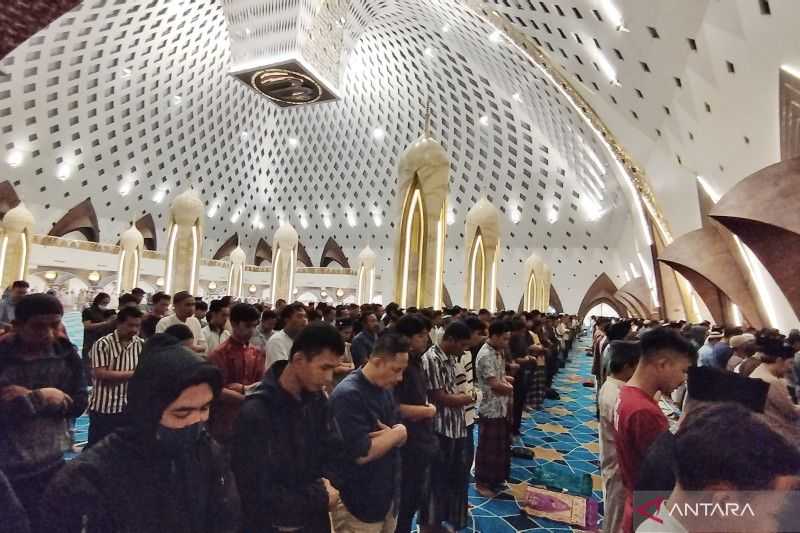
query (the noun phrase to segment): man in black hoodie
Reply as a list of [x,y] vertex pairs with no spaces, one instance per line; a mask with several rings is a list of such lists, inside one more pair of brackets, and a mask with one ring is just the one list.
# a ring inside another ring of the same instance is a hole
[[326,477],[325,469],[342,451],[341,435],[332,416],[328,400],[322,390],[332,383],[334,369],[339,365],[345,349],[341,334],[329,324],[317,323],[307,327],[295,338],[287,361],[277,361],[270,368],[255,392],[246,398],[240,411],[232,444],[232,464],[242,499],[246,531],[256,533],[287,531],[307,533],[326,533],[330,531],[329,511],[339,500],[338,494]]
[[127,412],[131,425],[119,429],[66,465],[54,478],[43,498],[42,515],[47,533],[236,533],[240,527],[240,505],[235,483],[218,446],[209,436],[205,428],[211,403],[221,390],[222,380],[218,369],[190,351],[168,334],[153,336],[145,345],[133,376],[129,382]]

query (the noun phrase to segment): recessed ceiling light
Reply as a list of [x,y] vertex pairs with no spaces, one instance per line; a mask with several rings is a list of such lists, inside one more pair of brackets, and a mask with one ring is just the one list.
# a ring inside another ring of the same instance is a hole
[[518,92],[514,92],[516,93],[512,94],[512,99],[520,103],[522,102],[522,98],[520,93]]
[[72,171],[71,166],[66,163],[62,163],[57,167],[56,176],[59,180],[66,181],[70,176]]
[[231,216],[230,221],[230,222],[235,224],[239,219],[241,215],[241,208],[237,208],[233,215]]
[[355,213],[352,211],[348,211],[347,214],[347,221],[349,226],[354,227],[357,225],[357,219]]
[[308,221],[304,213],[299,211],[298,216],[299,214],[300,225],[301,225],[303,229],[307,229],[309,225]]
[[479,124],[482,126],[488,126],[489,124],[489,117],[486,115],[482,115],[479,119]]
[[220,202],[214,202],[210,208],[209,209],[207,213],[208,218],[214,218],[220,206]]
[[496,44],[501,42],[503,39],[503,33],[499,30],[495,30],[488,37],[490,41],[491,42]]
[[383,139],[385,136],[386,131],[381,127],[373,128],[372,135],[374,139],[379,141]]
[[133,181],[131,180],[126,180],[120,185],[119,190],[119,194],[124,197],[128,195],[132,189],[133,185]]
[[326,228],[330,228],[332,224],[329,214],[325,213],[323,215],[323,224]]
[[240,139],[243,141],[247,140],[249,137],[249,132],[245,130],[242,130],[240,133]]
[[123,79],[127,79],[131,77],[132,71],[130,68],[123,68],[121,72],[121,76]]
[[166,195],[167,191],[165,188],[161,188],[155,192],[152,198],[152,200],[156,203],[161,203],[164,199]]
[[24,157],[22,152],[18,150],[11,150],[8,154],[6,160],[8,165],[15,168],[21,165],[23,161]]
[[447,225],[453,225],[455,222],[455,213],[453,209],[452,208],[448,208],[446,217],[446,221]]
[[435,57],[435,50],[431,47],[430,46],[425,48],[423,53],[426,57],[431,58]]
[[449,32],[451,28],[449,24],[444,24],[441,28],[441,32],[443,33],[447,33]]
[[289,147],[294,148],[295,148],[299,145],[299,141],[297,138],[291,137],[287,140]]

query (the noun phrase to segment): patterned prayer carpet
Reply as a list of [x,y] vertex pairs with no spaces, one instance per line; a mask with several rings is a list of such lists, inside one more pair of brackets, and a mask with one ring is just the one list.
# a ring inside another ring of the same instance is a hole
[[[474,482],[470,486],[470,526],[464,532],[496,533],[533,532],[556,532],[563,533],[583,530],[548,519],[529,517],[522,513],[518,502],[523,500],[528,481],[533,480],[536,466],[547,465],[548,472],[567,480],[578,480],[584,473],[591,476],[593,497],[599,502],[602,514],[602,485],[599,473],[599,450],[594,389],[581,385],[591,377],[591,359],[584,354],[589,339],[585,337],[577,340],[565,368],[561,369],[554,379],[555,388],[561,395],[560,400],[545,400],[544,409],[525,416],[521,430],[523,444],[535,452],[535,459],[512,458],[511,489],[492,499],[485,498],[476,492]],[[81,346],[83,334],[80,313],[66,313],[64,320],[70,338],[75,345]],[[87,440],[88,416],[83,415],[75,423],[74,443],[80,448]]]
[[599,470],[598,422],[596,418],[595,395],[593,388],[584,387],[582,383],[590,379],[592,360],[584,354],[589,339],[585,337],[577,340],[565,368],[561,369],[554,379],[554,386],[561,396],[560,400],[546,400],[544,409],[533,413],[523,421],[521,433],[523,444],[534,451],[536,459],[512,458],[512,466],[510,490],[493,499],[486,499],[476,492],[474,483],[470,486],[471,527],[463,531],[489,533],[536,532],[561,532],[584,531],[559,522],[541,518],[528,517],[521,512],[518,502],[523,500],[527,484],[534,476],[534,467],[547,464],[547,469],[560,475],[566,480],[572,478],[579,479],[584,473],[591,476],[593,498],[602,503],[602,486]]

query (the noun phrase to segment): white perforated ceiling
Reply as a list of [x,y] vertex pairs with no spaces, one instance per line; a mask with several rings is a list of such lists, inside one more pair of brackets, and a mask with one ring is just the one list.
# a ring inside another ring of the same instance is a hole
[[352,262],[367,243],[378,253],[378,271],[388,280],[395,233],[392,218],[397,157],[422,131],[425,103],[429,97],[433,108],[432,130],[450,155],[452,223],[449,227],[446,284],[456,303],[463,299],[463,216],[485,194],[505,215],[499,283],[506,305],[515,307],[521,296],[523,261],[534,250],[553,265],[556,287],[567,309],[576,309],[586,287],[604,270],[619,276],[617,266],[632,259],[613,260],[623,226],[631,224],[631,214],[606,155],[569,104],[499,33],[456,0],[383,0],[347,55],[339,102],[282,110],[229,76],[228,37],[220,3],[214,0],[127,2],[87,1],[23,44],[3,61],[0,83],[0,135],[9,165],[3,170],[37,216],[37,231],[46,233],[65,211],[89,196],[98,214],[101,241],[114,242],[131,221],[152,212],[162,245],[170,199],[188,186],[198,189],[207,205],[205,255],[210,256],[236,231],[251,261],[259,237],[270,241],[281,217],[294,224],[315,265],[328,238],[334,236]]

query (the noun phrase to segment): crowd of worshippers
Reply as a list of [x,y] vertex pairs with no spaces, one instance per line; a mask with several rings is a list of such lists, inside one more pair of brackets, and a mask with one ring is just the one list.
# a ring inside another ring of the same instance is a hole
[[[598,389],[597,404],[600,421],[600,454],[604,501],[603,532],[800,531],[797,490],[800,484],[800,408],[797,403],[797,386],[800,373],[800,332],[793,330],[786,337],[776,330],[734,327],[712,328],[709,324],[661,323],[651,321],[591,317],[592,345],[587,355],[593,358],[593,372]],[[675,513],[675,509],[698,509],[699,503],[722,502],[756,509],[750,514]]]
[[[27,288],[9,297],[9,326],[0,346],[0,532],[192,532],[410,532],[414,522],[426,532],[455,531],[468,527],[468,492],[472,463],[478,490],[488,497],[508,489],[511,448],[525,410],[541,409],[545,397],[556,398],[552,378],[565,363],[580,326],[576,317],[527,313],[400,308],[395,304],[338,306],[277,302],[274,309],[234,302],[229,296],[205,304],[186,292],[153,295],[146,304],[141,289],[120,296],[117,310],[109,310],[110,296],[101,292],[83,313],[84,337],[81,353],[70,341],[62,322],[63,308],[56,297],[44,294],[25,295]],[[88,412],[88,441],[82,451],[70,450],[72,425]],[[472,437],[480,427],[477,451]]]

